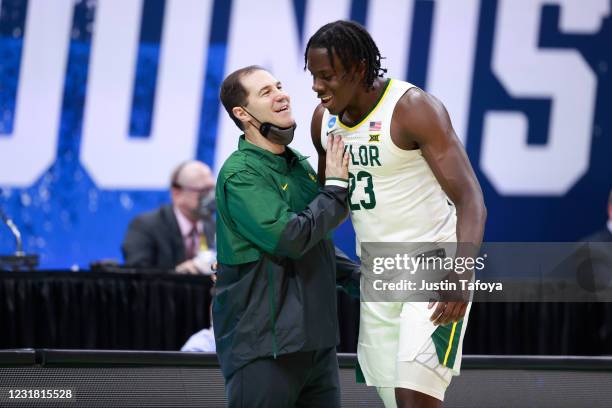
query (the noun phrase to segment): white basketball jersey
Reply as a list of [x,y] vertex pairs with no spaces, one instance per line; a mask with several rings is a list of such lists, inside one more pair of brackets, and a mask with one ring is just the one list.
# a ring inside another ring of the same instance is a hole
[[397,102],[413,85],[406,82],[389,79],[380,99],[370,112],[355,126],[350,127],[342,123],[339,117],[332,115],[326,110],[323,116],[321,130],[321,144],[325,148],[328,134],[341,135],[349,153],[349,201],[351,216],[357,239],[357,254],[360,255],[360,242],[437,242],[447,240],[456,233],[456,212],[422,155],[421,150],[403,150],[396,146],[391,139],[390,131],[392,116]]

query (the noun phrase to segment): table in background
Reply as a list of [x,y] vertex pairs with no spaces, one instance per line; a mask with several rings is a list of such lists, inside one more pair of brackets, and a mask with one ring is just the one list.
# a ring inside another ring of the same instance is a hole
[[[158,273],[37,271],[33,272],[0,272],[0,348],[63,348],[141,350],[179,350],[190,335],[210,325],[209,310],[212,283],[209,277]],[[612,354],[612,303],[490,303],[473,305],[464,346],[464,353],[478,354],[601,355]],[[339,352],[355,352],[359,323],[359,302],[342,292],[338,294],[338,312],[341,342]]]

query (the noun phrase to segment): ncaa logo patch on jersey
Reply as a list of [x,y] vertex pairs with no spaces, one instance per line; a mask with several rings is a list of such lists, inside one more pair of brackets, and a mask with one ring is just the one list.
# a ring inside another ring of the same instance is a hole
[[332,116],[329,120],[326,127],[331,128],[335,125],[337,118],[336,116]]

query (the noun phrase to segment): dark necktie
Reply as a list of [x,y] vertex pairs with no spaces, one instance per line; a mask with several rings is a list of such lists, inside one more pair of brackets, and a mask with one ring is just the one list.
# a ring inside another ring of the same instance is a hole
[[192,259],[196,256],[198,252],[197,243],[198,232],[196,227],[194,226],[188,236],[186,250],[186,255],[187,259]]

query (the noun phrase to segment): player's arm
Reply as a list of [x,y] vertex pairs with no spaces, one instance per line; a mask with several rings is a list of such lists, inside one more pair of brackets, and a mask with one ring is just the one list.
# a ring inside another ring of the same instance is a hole
[[[441,102],[431,95],[417,88],[412,88],[405,94],[397,105],[392,124],[392,134],[399,135],[399,143],[416,143],[441,186],[457,209],[457,242],[462,243],[470,243],[474,246],[470,249],[464,245],[458,246],[456,257],[475,256],[482,242],[486,213],[482,192],[466,153],[453,128],[447,111]],[[465,313],[467,302],[439,302],[432,316],[432,320],[438,324],[444,324],[461,319]]]
[[321,141],[321,124],[325,108],[319,104],[315,110],[312,117],[311,126],[311,136],[313,144],[318,154],[318,161],[317,172],[319,183],[324,186],[325,182],[326,160],[326,152],[323,148]]

